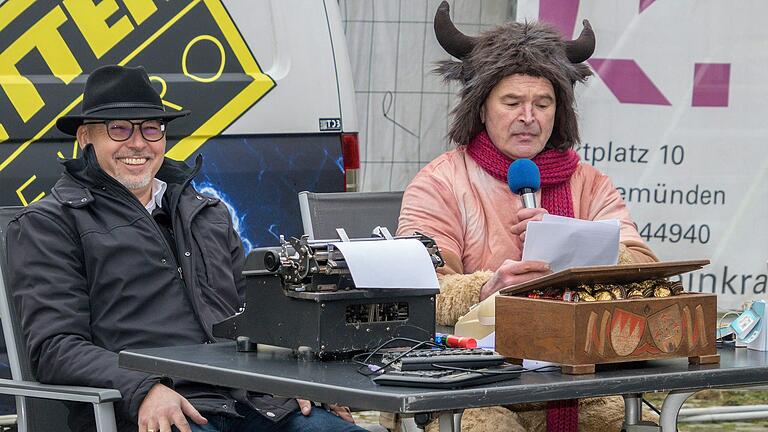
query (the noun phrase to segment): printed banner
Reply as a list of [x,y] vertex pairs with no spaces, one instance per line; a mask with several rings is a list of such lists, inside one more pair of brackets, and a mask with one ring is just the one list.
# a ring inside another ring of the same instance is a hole
[[768,27],[764,24],[768,3],[758,0],[743,0],[736,8],[732,3],[715,0],[631,0],[616,2],[593,0],[519,0],[518,19],[539,19],[554,23],[569,38],[577,37],[582,28],[582,19],[589,19],[596,33],[596,52],[588,62],[596,74],[584,85],[577,86],[582,145],[578,151],[581,158],[610,176],[629,207],[641,234],[661,260],[710,258],[712,264],[700,271],[682,276],[688,291],[718,294],[718,306],[722,309],[740,309],[743,302],[767,297],[768,269],[768,154],[766,142],[768,44]]

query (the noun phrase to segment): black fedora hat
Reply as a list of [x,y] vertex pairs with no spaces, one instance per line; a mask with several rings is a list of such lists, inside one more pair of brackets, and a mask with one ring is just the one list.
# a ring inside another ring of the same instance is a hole
[[166,112],[159,95],[152,86],[148,76],[143,67],[127,67],[111,65],[98,68],[91,73],[85,82],[82,105],[82,115],[66,115],[57,119],[56,125],[59,130],[69,135],[76,135],[78,127],[87,120],[142,119],[163,119],[167,121],[190,114],[188,110],[172,112]]

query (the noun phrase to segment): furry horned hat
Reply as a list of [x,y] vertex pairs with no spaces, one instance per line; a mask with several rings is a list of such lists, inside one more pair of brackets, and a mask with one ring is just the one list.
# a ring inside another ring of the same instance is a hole
[[446,51],[461,61],[448,60],[439,62],[435,71],[443,76],[444,80],[457,80],[464,84],[460,94],[460,101],[453,111],[454,118],[448,136],[457,144],[468,144],[484,127],[480,118],[481,107],[495,85],[505,77],[515,74],[522,74],[545,78],[553,85],[557,106],[553,131],[546,148],[563,150],[574,147],[580,140],[574,107],[575,101],[573,87],[575,83],[584,81],[593,73],[584,62],[594,53],[595,41],[594,34],[588,21],[583,21],[583,29],[578,39],[571,41],[564,41],[557,30],[549,24],[538,22],[517,23],[513,22],[498,26],[475,37],[466,36],[456,28],[450,18],[448,1],[443,1],[435,14],[434,24],[437,40]]

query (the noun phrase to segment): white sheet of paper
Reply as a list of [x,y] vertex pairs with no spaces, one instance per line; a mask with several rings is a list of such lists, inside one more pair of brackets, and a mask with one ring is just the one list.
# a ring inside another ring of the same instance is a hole
[[599,220],[593,221],[578,219],[555,215],[548,214],[544,214],[542,220],[544,222],[560,223],[589,227],[596,223],[602,223],[612,225],[618,227],[620,226],[619,221],[616,219]]
[[477,340],[477,348],[491,349],[491,350],[495,349],[495,332],[493,332],[481,339]]
[[421,242],[415,239],[397,239],[391,240],[340,242],[332,243],[343,255],[347,264],[356,287],[362,288],[439,289],[436,273],[427,250]]
[[550,366],[559,366],[559,364],[555,363],[548,362],[535,360],[525,359],[523,361],[523,367],[527,369],[536,369],[545,367]]
[[614,265],[618,263],[619,245],[619,220],[589,221],[558,216],[544,215],[543,220],[528,223],[527,227],[522,259],[542,261],[549,263],[551,270],[555,272],[574,267],[598,265]]

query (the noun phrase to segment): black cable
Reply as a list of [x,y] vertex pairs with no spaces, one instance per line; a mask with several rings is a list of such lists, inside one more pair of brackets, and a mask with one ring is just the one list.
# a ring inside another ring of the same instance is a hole
[[[458,371],[479,373],[485,375],[519,374],[531,372],[550,372],[560,368],[559,366],[551,365],[540,366],[540,367],[531,369],[523,368],[516,370],[500,370],[496,371],[488,370],[465,368],[436,364],[432,364],[431,366],[437,369],[451,370]],[[547,368],[555,368],[552,370],[542,370]]]
[[[651,402],[646,399],[641,397],[641,402],[647,406],[658,415],[660,416],[661,414],[661,410],[654,406]],[[676,426],[675,431],[678,432],[679,430]],[[642,413],[640,416],[640,420],[642,420]]]
[[[356,371],[365,376],[370,376],[381,373],[408,354],[424,346],[429,346],[435,348],[444,349],[448,348],[431,340],[420,341],[415,339],[401,337],[396,337],[388,340],[370,352],[356,354],[350,359],[355,363],[361,365]],[[506,370],[493,371],[456,367],[437,364],[431,364],[436,369],[452,370],[456,371],[480,373],[484,375],[515,374],[520,374],[530,372],[549,372],[560,368],[554,365],[547,365],[532,369]],[[384,355],[379,352],[390,344],[397,341],[402,341],[414,343],[415,345],[401,352],[395,357],[382,365],[372,365],[370,362],[371,358],[377,355]],[[359,359],[365,355],[365,359]],[[372,370],[372,366],[376,368]]]
[[657,414],[657,415],[661,415],[661,411],[647,400],[645,398],[641,398],[642,402]]
[[[430,340],[422,341],[417,340],[409,338],[401,337],[396,337],[390,339],[382,344],[371,352],[366,358],[363,362],[369,361],[371,357],[377,354],[378,352],[389,344],[396,341],[403,341],[415,343],[416,345],[405,351],[398,357],[398,359],[404,355],[423,345],[428,345],[439,348],[444,349],[445,347],[441,346]],[[366,353],[361,354],[365,355]]]
[[[409,353],[423,346],[430,346],[443,349],[446,348],[430,340],[423,341],[402,337],[397,337],[389,339],[371,352],[358,354],[352,357],[352,361],[363,366],[369,370],[367,371],[361,367],[357,369],[357,372],[365,376],[370,376],[379,373],[396,362]],[[416,345],[401,353],[393,359],[381,366],[375,365],[377,369],[371,371],[369,361],[375,355],[381,355],[378,352],[391,343],[396,341],[403,341],[415,343]],[[368,356],[362,361],[357,358],[366,355]]]

